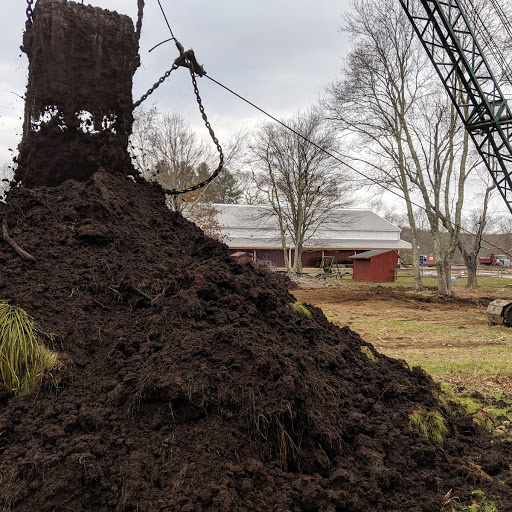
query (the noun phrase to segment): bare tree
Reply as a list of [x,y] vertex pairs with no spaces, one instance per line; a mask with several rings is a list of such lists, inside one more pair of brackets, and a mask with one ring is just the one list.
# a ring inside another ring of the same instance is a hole
[[344,138],[345,156],[389,190],[404,196],[413,249],[413,263],[416,289],[422,289],[420,269],[416,223],[411,185],[408,175],[410,164],[404,122],[405,117],[420,96],[426,93],[422,72],[427,58],[417,44],[409,22],[404,16],[398,3],[394,0],[353,0],[350,14],[345,14],[345,25],[341,28],[352,37],[353,47],[342,70],[342,78],[330,86],[324,106],[328,117]]
[[[136,114],[131,144],[135,164],[146,179],[157,182],[166,190],[186,188],[191,185],[205,180],[211,173],[217,164],[217,157],[210,141],[203,141],[192,129],[184,117],[178,113],[162,114],[154,107],[150,109],[139,109]],[[236,203],[242,194],[236,175],[228,170],[229,165],[237,166],[237,160],[245,139],[245,133],[240,131],[224,147],[225,165],[220,175],[207,186],[196,191],[170,198],[169,206],[200,225],[205,231],[209,231],[207,225],[209,221],[212,226],[215,215],[213,203]]]
[[[356,149],[348,154],[380,183],[397,192],[404,198],[412,239],[416,289],[421,289],[415,204],[421,203],[425,211],[433,241],[438,277],[438,289],[441,294],[451,295],[450,267],[457,247],[467,178],[477,163],[470,151],[469,139],[455,111],[428,65],[426,54],[417,39],[403,10],[395,0],[353,0],[351,14],[347,15],[344,29],[353,37],[354,47],[343,70],[344,77],[331,86],[326,104],[328,116],[353,144]],[[447,231],[449,236],[440,236]]]
[[144,178],[150,181],[156,165],[156,161],[155,140],[157,136],[156,124],[159,113],[155,106],[147,109],[143,107],[138,108],[135,115],[132,134],[130,138],[130,148],[134,165]]
[[473,288],[477,287],[477,280],[478,258],[479,253],[482,246],[482,239],[487,226],[487,213],[492,193],[495,188],[494,184],[487,186],[485,191],[483,204],[482,208],[471,211],[469,217],[466,222],[468,229],[463,231],[459,236],[458,243],[458,247],[468,270],[467,288]]
[[256,131],[250,143],[250,151],[254,170],[253,177],[257,187],[271,205],[280,231],[284,251],[286,247],[285,235],[289,234],[295,249],[293,271],[298,273],[302,272],[301,258],[305,242],[314,236],[319,227],[328,219],[330,210],[336,207],[347,205],[349,187],[339,172],[339,164],[327,153],[335,151],[337,144],[337,139],[333,129],[326,124],[322,115],[315,108],[299,113],[283,122],[294,130],[294,133],[281,125],[263,123]]

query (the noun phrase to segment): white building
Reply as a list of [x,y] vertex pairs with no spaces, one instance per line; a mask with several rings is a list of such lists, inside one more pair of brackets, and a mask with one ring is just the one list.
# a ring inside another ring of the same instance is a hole
[[[330,211],[316,231],[308,234],[304,246],[302,261],[304,267],[313,267],[321,256],[334,256],[337,263],[351,263],[348,257],[364,251],[381,249],[398,250],[412,250],[412,245],[400,239],[401,229],[368,210],[346,209],[339,209]],[[215,208],[219,211],[218,220],[222,231],[228,238],[226,242],[232,252],[246,252],[252,255],[254,259],[271,262],[276,267],[284,267],[284,253],[277,219],[270,206],[230,205],[216,204]],[[285,237],[286,253],[288,258],[293,259],[294,245],[288,232]]]

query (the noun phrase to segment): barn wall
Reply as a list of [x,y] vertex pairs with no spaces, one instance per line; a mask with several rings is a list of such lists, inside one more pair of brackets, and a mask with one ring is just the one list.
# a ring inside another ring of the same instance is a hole
[[317,261],[322,258],[322,251],[304,251],[302,254],[302,265],[304,268],[313,267],[317,266]]
[[347,250],[332,250],[330,251],[324,251],[325,256],[335,256],[337,264],[353,264],[352,260],[349,260],[348,258],[358,252],[362,252],[363,251]]
[[260,261],[269,262],[272,266],[277,267],[286,267],[285,263],[283,251],[282,249],[277,250],[275,249],[256,249],[256,259]]
[[371,272],[371,260],[353,260],[353,279],[357,281],[372,281]]
[[371,258],[371,281],[376,282],[394,282],[396,277],[395,270],[398,265],[398,254],[394,251],[390,251]]

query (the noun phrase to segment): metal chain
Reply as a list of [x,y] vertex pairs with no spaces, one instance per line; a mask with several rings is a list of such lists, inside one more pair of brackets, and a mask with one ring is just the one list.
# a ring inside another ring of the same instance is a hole
[[137,1],[138,9],[138,15],[136,27],[136,31],[137,39],[140,40],[141,33],[142,27],[143,15],[145,3],[144,0],[139,0]]
[[28,21],[31,22],[33,21],[33,11],[32,7],[33,3],[34,0],[27,0],[27,7],[26,12]]
[[138,101],[134,103],[133,108],[137,107],[147,99],[165,80],[169,77],[172,72],[173,71],[179,67],[177,64],[173,64],[172,68],[169,70],[155,83],[153,85]]
[[171,190],[164,189],[165,192],[175,197],[178,195],[194,191],[206,186],[214,180],[222,170],[224,163],[224,156],[222,148],[208,120],[200,95],[192,63],[187,59],[187,63],[189,68],[196,98],[203,120],[216,147],[219,154],[219,164],[213,173],[205,181],[184,189],[178,190],[175,189]]
[[205,125],[214,143],[219,154],[219,164],[213,173],[205,181],[184,189],[179,190],[173,189],[164,189],[164,192],[175,197],[178,195],[194,191],[201,188],[205,187],[215,179],[221,171],[224,165],[224,156],[222,148],[207,117],[198,88],[196,77],[196,72],[203,77],[206,73],[200,64],[199,66],[192,50],[185,52],[182,45],[175,39],[174,40],[181,55],[175,61],[171,69],[164,74],[138,101],[134,103],[134,108],[138,107],[144,101],[168,78],[172,71],[181,66],[188,68],[191,76],[194,91],[201,115]]

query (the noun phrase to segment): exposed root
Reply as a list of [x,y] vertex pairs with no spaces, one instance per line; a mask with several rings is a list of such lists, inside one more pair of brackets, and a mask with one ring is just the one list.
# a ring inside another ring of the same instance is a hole
[[130,285],[132,289],[143,297],[150,301],[152,305],[154,304],[166,294],[167,288],[164,288],[161,293],[160,293],[153,297],[142,290],[136,286],[134,280],[133,276],[130,276]]
[[7,220],[7,216],[4,216],[2,224],[3,239],[8,243],[21,258],[27,260],[31,261],[35,261],[35,258],[30,254],[18,245],[16,241],[9,236],[8,229]]
[[131,276],[130,279],[130,285],[132,289],[143,297],[152,302],[154,298],[149,295],[137,287],[134,282],[133,276]]

